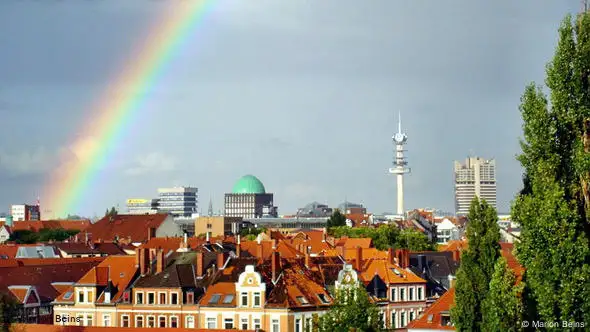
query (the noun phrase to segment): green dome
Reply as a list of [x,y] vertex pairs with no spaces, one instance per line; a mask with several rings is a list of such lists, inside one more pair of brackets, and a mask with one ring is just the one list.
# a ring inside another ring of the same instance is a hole
[[252,175],[245,175],[236,182],[233,188],[233,194],[264,194],[265,190],[264,186],[259,179]]

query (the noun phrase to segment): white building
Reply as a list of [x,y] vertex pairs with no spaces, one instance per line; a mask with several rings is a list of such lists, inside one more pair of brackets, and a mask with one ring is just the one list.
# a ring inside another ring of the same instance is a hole
[[0,244],[5,243],[10,237],[10,233],[8,227],[5,225],[1,225],[0,228]]
[[492,207],[497,208],[496,171],[496,165],[495,160],[485,160],[478,157],[468,157],[463,165],[460,161],[455,161],[454,171],[455,179],[455,211],[457,215],[463,215],[468,214],[470,205],[475,196],[486,200]]
[[454,240],[458,239],[459,230],[457,226],[447,218],[445,218],[439,223],[437,223],[437,244],[447,244],[450,240]]

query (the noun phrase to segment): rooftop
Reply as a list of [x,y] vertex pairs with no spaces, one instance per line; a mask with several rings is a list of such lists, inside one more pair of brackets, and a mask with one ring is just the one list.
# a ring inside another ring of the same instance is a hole
[[252,175],[245,175],[236,182],[233,188],[232,193],[237,194],[266,194],[265,188],[261,181],[256,177]]

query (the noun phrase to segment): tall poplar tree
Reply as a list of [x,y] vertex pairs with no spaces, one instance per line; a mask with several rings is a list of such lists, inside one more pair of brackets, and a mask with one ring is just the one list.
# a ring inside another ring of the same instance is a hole
[[482,303],[488,293],[490,281],[494,271],[496,262],[501,253],[499,243],[500,237],[497,213],[495,209],[486,202],[475,197],[471,204],[466,232],[468,247],[463,253],[461,259],[461,265],[457,274],[457,281],[455,293],[455,304],[451,311],[451,317],[457,331],[481,331],[483,322]]
[[[517,244],[517,257],[526,270],[525,279],[526,319],[547,321],[590,322],[590,252],[589,247],[590,225],[590,190],[588,186],[590,175],[590,14],[584,13],[573,22],[569,14],[559,27],[559,39],[553,60],[546,67],[546,84],[550,91],[549,99],[535,83],[527,86],[521,100],[520,110],[523,118],[523,138],[521,142],[522,153],[518,157],[525,171],[524,188],[517,197],[512,208],[512,218],[522,226],[521,242]],[[553,330],[564,330],[561,325]]]

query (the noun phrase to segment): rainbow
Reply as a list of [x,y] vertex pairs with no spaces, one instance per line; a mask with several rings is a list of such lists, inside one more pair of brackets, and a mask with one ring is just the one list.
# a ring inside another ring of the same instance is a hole
[[98,170],[105,166],[130,125],[141,111],[152,89],[185,41],[190,37],[211,8],[214,0],[188,0],[186,1],[171,1],[170,11],[164,14],[151,31],[145,43],[133,51],[123,70],[92,107],[92,115],[82,129],[83,137],[74,139],[71,149],[75,157],[65,162],[53,171],[44,187],[42,200],[42,211],[54,218],[64,217],[70,213],[74,214],[79,207],[84,195],[89,191],[97,176]]

